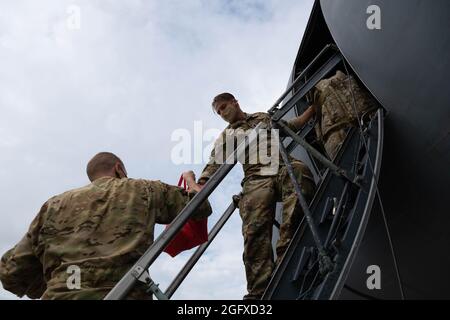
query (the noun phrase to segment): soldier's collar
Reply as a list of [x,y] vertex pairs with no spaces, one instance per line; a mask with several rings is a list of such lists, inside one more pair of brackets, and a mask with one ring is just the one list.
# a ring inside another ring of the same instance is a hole
[[106,176],[98,178],[96,180],[92,181],[92,183],[97,185],[102,183],[108,180],[112,179],[116,179],[116,178],[109,176]]
[[244,120],[240,120],[236,121],[233,123],[228,125],[227,128],[228,129],[236,129],[238,126],[247,121],[255,115],[253,114],[249,114],[244,112],[245,116],[245,118]]

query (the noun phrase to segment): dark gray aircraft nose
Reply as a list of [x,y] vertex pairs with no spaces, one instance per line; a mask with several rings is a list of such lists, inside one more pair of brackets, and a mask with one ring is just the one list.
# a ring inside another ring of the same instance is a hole
[[[357,75],[388,112],[385,118],[384,150],[379,188],[398,262],[398,267],[406,298],[450,298],[448,287],[450,283],[450,211],[449,207],[450,185],[450,93],[449,87],[450,63],[448,56],[450,50],[450,21],[448,17],[450,10],[450,2],[445,0],[424,1],[416,0],[376,1],[377,8],[368,8],[374,1],[348,0],[320,0],[320,6],[326,23],[335,42]],[[348,286],[366,294],[383,299],[400,298],[400,292],[380,208],[380,203],[376,201],[365,235],[347,281]],[[366,284],[368,265],[378,265],[381,269],[381,290],[368,290]],[[344,289],[340,298],[355,298],[349,291]]]

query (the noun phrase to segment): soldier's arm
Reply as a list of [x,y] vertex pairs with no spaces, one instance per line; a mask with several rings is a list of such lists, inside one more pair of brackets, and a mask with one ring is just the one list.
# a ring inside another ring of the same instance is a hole
[[[160,208],[157,211],[156,222],[162,224],[169,224],[176,217],[192,198],[196,192],[188,192],[182,188],[163,183],[155,180],[153,188],[154,192],[159,194],[158,196],[159,200],[156,204]],[[211,214],[212,210],[209,203],[206,199],[198,208],[195,212],[193,216],[194,219],[201,219],[205,218]]]
[[301,129],[314,115],[316,111],[316,108],[314,104],[313,104],[304,111],[301,115],[286,122],[286,125],[295,132]]
[[45,203],[39,214],[33,221],[28,231],[18,244],[13,248],[6,252],[1,259],[0,266],[0,279],[4,288],[20,297],[25,295],[33,299],[40,298],[46,289],[46,284],[43,275],[43,266],[34,252],[33,248],[33,244],[37,239],[40,230],[42,214],[47,208]]
[[[225,162],[226,150],[226,144],[225,131],[220,134],[220,135],[216,141],[215,141],[213,149],[212,149],[208,163],[203,170],[199,178],[198,184],[203,185],[207,182],[210,178],[219,168],[221,164]],[[216,151],[220,151],[220,153],[216,155]]]
[[183,173],[183,177],[186,182],[188,187],[188,191],[193,191],[198,192],[204,187],[201,185],[196,183],[194,171],[187,171]]

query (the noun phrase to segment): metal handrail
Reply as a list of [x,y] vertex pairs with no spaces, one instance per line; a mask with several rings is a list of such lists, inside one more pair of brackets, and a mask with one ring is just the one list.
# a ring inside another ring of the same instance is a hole
[[[236,164],[236,160],[239,159],[246,148],[257,136],[257,135],[250,135],[250,139],[243,141],[233,152],[205,184],[201,191],[196,194],[186,206],[177,216],[170,225],[155,241],[150,247],[104,298],[106,300],[115,300],[125,298],[138,281],[144,282],[148,285],[151,281],[147,270],[170,242],[174,238],[194,212],[208,197],[215,189]],[[262,126],[261,122],[253,129],[257,132]]]
[[[250,142],[251,141],[243,141],[234,151],[212,176],[203,187],[177,216],[166,230],[156,239],[152,245],[104,298],[106,300],[113,300],[125,298],[138,281],[144,282],[148,285],[154,285],[148,274],[147,270],[181,229],[195,211],[208,197],[213,192],[235,165],[237,160]],[[319,53],[286,90],[269,110],[268,113],[272,115],[272,119],[277,122],[322,78],[341,61],[342,57],[335,45],[329,44],[322,49]],[[177,276],[169,286],[164,295],[170,298],[173,294],[229,218],[236,208],[234,201],[226,210],[209,235],[208,242],[199,247]],[[331,48],[336,51],[330,59],[313,75],[309,81],[302,85],[298,91],[278,110],[277,107],[300,81],[318,60],[321,57]],[[333,168],[335,172],[343,176],[346,176],[345,172],[333,167],[328,161],[327,165]],[[297,138],[299,137],[294,133],[288,132],[289,135],[297,142],[303,145]],[[284,131],[288,131],[282,124],[281,125]],[[259,130],[261,123],[254,130]],[[257,138],[257,134],[251,138]]]
[[208,241],[197,248],[197,249],[184,266],[166,290],[164,294],[165,294],[169,299],[181,284],[186,277],[209,246],[215,238],[225,224],[231,216],[237,207],[237,199],[234,199],[235,195],[232,202],[225,211],[221,217],[214,226],[211,230],[208,236]]

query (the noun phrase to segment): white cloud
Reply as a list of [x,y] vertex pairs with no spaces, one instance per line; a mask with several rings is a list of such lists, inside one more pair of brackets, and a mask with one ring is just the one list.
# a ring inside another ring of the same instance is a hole
[[[0,218],[0,248],[3,253],[20,239],[43,202],[51,196],[87,183],[85,163],[95,152],[107,150],[117,153],[125,161],[130,176],[162,180],[174,184],[182,171],[193,167],[198,174],[203,166],[174,165],[170,161],[172,132],[180,127],[193,131],[194,121],[203,121],[205,128],[224,128],[224,123],[211,112],[210,101],[215,94],[225,91],[234,92],[247,112],[266,111],[285,89],[313,1],[278,1],[273,0],[219,1],[192,0],[188,1],[50,0],[41,1],[22,0],[0,2],[0,167],[2,212]],[[240,299],[245,293],[245,279],[242,262],[242,237],[240,233],[240,220],[237,212],[173,298],[188,299]],[[215,221],[229,203],[232,194],[239,192],[240,168],[236,170],[212,196],[215,213],[210,222]],[[175,259],[163,256],[152,269],[155,281],[167,284],[188,257],[188,252]],[[81,10],[81,29],[73,30],[67,29],[68,5],[77,5]],[[0,289],[0,298],[14,298],[7,291]]]

